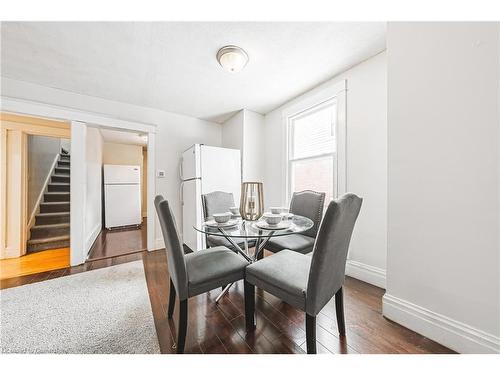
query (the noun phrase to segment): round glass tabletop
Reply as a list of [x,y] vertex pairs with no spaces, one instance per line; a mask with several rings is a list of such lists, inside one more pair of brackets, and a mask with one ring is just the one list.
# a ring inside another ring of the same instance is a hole
[[208,220],[202,223],[200,227],[193,226],[194,229],[208,235],[236,238],[246,238],[253,239],[274,237],[283,236],[305,232],[313,226],[313,221],[305,217],[297,215],[290,215],[290,217],[283,216],[283,220],[278,225],[272,226],[267,225],[262,219],[257,221],[250,221],[242,220],[241,217],[233,217],[228,223],[222,224],[217,224],[212,220]]

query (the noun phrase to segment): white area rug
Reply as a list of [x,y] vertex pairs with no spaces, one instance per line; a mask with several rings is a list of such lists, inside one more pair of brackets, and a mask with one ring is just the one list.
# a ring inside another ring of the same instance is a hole
[[147,288],[142,261],[136,261],[115,266],[8,289],[0,290],[1,307],[0,348],[2,353],[160,353]]

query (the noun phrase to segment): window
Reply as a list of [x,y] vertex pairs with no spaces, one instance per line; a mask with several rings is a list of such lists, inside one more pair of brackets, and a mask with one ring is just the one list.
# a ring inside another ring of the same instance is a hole
[[291,116],[287,120],[288,142],[288,168],[287,172],[288,186],[288,198],[295,192],[307,189],[326,193],[325,206],[337,195],[336,170],[337,161],[336,138],[336,127],[337,107],[335,99],[333,99]]

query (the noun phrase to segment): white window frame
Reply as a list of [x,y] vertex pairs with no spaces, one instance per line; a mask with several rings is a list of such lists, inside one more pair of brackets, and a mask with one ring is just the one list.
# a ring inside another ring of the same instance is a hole
[[[332,84],[328,84],[300,97],[282,111],[283,137],[282,153],[283,157],[282,180],[284,183],[282,194],[282,205],[289,206],[292,193],[291,188],[291,179],[290,172],[293,161],[315,159],[324,156],[329,156],[333,154],[334,170],[334,178],[337,178],[334,184],[334,197],[340,196],[346,193],[346,104],[347,83],[346,79]],[[336,103],[336,118],[334,131],[336,144],[336,151],[322,155],[317,155],[310,157],[291,159],[291,148],[292,134],[291,125],[293,120],[318,110],[323,106],[332,103]]]

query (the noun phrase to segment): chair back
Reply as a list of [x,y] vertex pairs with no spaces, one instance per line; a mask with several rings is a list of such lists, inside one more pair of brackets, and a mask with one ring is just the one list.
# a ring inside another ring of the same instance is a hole
[[315,238],[318,232],[318,229],[321,222],[323,212],[325,197],[325,193],[317,192],[310,190],[307,190],[293,193],[290,205],[290,212],[294,214],[306,217],[312,220],[314,224],[312,228],[303,233],[304,235]]
[[306,312],[311,315],[316,316],[324,306],[344,284],[346,260],[350,241],[354,226],[362,204],[362,199],[356,195],[351,193],[347,193],[338,199],[331,201],[323,218],[315,244],[312,256],[311,264],[306,294]]
[[154,202],[158,216],[164,240],[167,257],[169,274],[180,300],[184,300],[188,298],[188,280],[183,248],[177,229],[174,217],[168,202],[161,195],[157,195]]
[[202,195],[202,203],[203,211],[205,219],[212,217],[216,213],[220,213],[229,212],[230,207],[234,207],[235,206],[233,194],[225,192],[219,191],[215,191],[210,193]]

